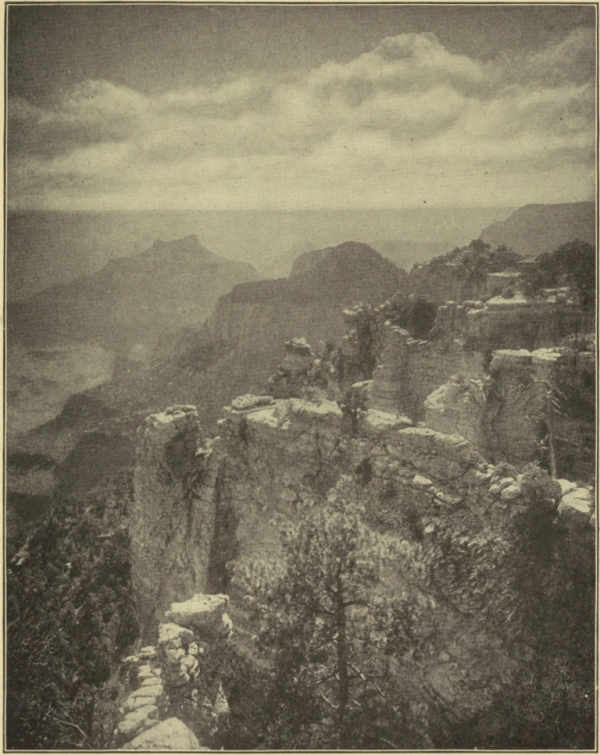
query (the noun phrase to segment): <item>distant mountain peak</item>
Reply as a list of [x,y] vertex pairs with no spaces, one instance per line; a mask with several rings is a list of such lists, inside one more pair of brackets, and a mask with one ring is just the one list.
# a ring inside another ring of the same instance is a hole
[[131,257],[133,259],[143,258],[145,256],[158,256],[162,255],[166,256],[179,255],[197,255],[204,258],[216,260],[220,258],[201,245],[197,236],[193,234],[182,238],[166,241],[157,238],[149,249]]
[[59,286],[46,289],[12,307],[9,326],[16,339],[22,338],[29,342],[44,341],[51,337],[102,343],[105,347],[125,351],[139,343],[152,344],[164,329],[199,326],[210,313],[219,296],[227,293],[235,284],[257,279],[257,272],[248,264],[220,257],[202,247],[195,235],[167,242],[158,239],[146,250],[134,255],[112,258],[100,271]]
[[576,203],[546,204],[527,204],[515,210],[506,220],[490,225],[481,232],[480,238],[492,246],[504,245],[527,257],[534,257],[543,252],[552,252],[564,243],[577,239],[593,244],[595,243],[596,214],[594,202],[580,202]]
[[353,241],[348,241],[335,246],[303,253],[295,259],[290,274],[290,278],[307,274],[314,268],[328,263],[369,264],[389,265],[391,269],[396,269],[394,265],[366,243]]
[[200,244],[198,238],[195,234],[191,234],[180,239],[176,239],[169,241],[165,241],[159,238],[155,240],[151,248],[154,249],[162,249],[172,247],[184,249],[200,250],[204,248]]

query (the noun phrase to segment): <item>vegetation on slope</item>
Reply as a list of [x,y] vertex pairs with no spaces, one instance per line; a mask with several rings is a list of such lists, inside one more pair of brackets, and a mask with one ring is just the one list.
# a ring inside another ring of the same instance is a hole
[[[465,510],[450,518],[431,516],[427,535],[413,527],[413,537],[403,541],[371,519],[377,505],[360,480],[344,479],[326,501],[304,505],[299,525],[282,524],[283,559],[276,562],[260,560],[238,569],[234,581],[259,629],[255,650],[260,664],[237,658],[238,675],[261,694],[244,696],[235,673],[224,681],[233,710],[231,727],[222,741],[227,748],[378,749],[452,748],[584,748],[594,746],[594,602],[593,533],[567,529],[556,514],[554,482],[536,467],[529,467],[523,479],[524,503],[503,526],[493,528]],[[469,674],[454,691],[462,697],[459,704],[448,702],[431,682],[438,662],[456,642],[466,643]],[[390,569],[396,573],[396,589],[390,592]],[[469,699],[477,701],[475,713],[468,714]]]
[[541,254],[536,260],[536,265],[526,275],[524,279],[524,290],[527,295],[532,296],[539,295],[544,288],[551,288],[565,286],[571,287],[578,292],[583,307],[588,309],[594,307],[596,290],[596,255],[594,247],[588,243],[577,240],[560,245],[555,251]]
[[103,490],[97,490],[81,498],[67,497],[56,500],[52,510],[31,530],[12,533],[7,550],[7,679],[6,744],[11,749],[106,748],[112,736],[116,712],[110,701],[118,696],[118,682],[114,678],[120,659],[137,636],[137,622],[132,601],[127,516],[128,501],[132,493],[130,475],[122,474]]

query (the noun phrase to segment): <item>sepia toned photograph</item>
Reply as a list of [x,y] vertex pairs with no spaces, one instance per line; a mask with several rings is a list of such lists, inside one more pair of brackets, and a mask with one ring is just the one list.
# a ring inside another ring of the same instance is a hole
[[596,459],[597,3],[7,3],[5,8],[4,609],[3,751],[597,751]]

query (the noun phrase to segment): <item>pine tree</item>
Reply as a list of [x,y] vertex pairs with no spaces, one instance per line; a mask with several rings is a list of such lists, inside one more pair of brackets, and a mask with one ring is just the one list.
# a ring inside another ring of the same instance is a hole
[[[391,654],[406,649],[419,604],[407,595],[391,600],[377,594],[381,566],[396,559],[410,557],[411,546],[373,532],[363,522],[363,507],[352,499],[352,485],[349,480],[343,480],[325,502],[305,506],[298,525],[286,524],[282,530],[284,559],[280,568],[259,563],[253,564],[237,575],[237,584],[249,590],[256,609],[263,622],[262,640],[264,649],[274,652],[274,681],[269,702],[273,709],[272,722],[266,744],[271,747],[335,747],[344,749],[360,747],[365,738],[372,741],[377,723],[376,710],[384,714],[386,730],[407,720],[407,701],[395,694],[393,700],[386,694]],[[377,748],[395,746],[394,742],[380,737]],[[361,714],[367,706],[371,716],[368,722]]]

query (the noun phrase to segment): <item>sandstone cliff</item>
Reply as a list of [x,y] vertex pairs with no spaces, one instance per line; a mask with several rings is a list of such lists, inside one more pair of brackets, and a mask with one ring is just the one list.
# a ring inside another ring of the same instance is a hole
[[218,468],[210,462],[211,450],[199,448],[199,425],[194,407],[172,407],[162,414],[150,416],[140,430],[135,481],[135,504],[131,513],[132,549],[132,577],[144,640],[149,640],[155,634],[157,622],[171,602],[187,597],[205,587],[208,580],[210,549],[215,523],[215,487]]
[[578,306],[555,307],[548,303],[517,299],[488,302],[485,306],[449,303],[439,308],[430,341],[418,340],[388,321],[380,330],[381,346],[369,393],[369,405],[374,408],[407,414],[414,420],[425,420],[429,426],[444,432],[455,432],[470,440],[489,461],[522,464],[535,461],[550,465],[550,455],[560,474],[572,475],[587,481],[593,480],[594,408],[595,353],[584,345],[547,347],[546,343],[561,343],[559,338],[586,320]]

